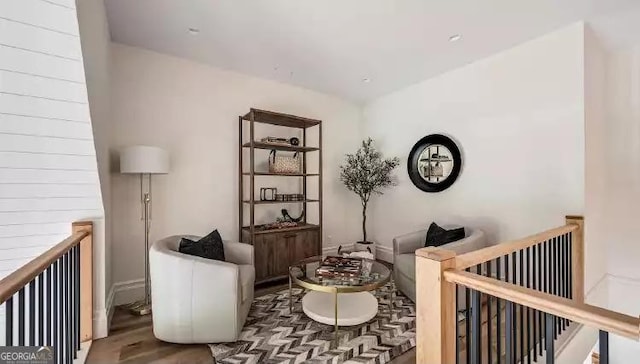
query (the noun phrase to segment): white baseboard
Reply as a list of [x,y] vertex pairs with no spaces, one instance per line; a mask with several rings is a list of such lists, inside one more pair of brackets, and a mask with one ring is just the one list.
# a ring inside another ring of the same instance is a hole
[[389,247],[380,245],[376,245],[376,259],[385,261],[391,263],[393,263],[393,249]]
[[103,309],[95,310],[93,316],[93,339],[100,339],[108,336],[110,319],[107,313],[107,308]]
[[92,342],[93,341],[88,341],[80,344],[80,350],[77,354],[77,358],[73,360],[73,364],[83,364],[85,363],[88,356]]
[[108,336],[114,306],[113,304],[114,296],[114,286],[112,286],[107,297],[104,308],[95,309],[93,315],[93,338],[94,340],[103,338]]
[[106,302],[106,312],[108,328],[110,328],[115,306],[114,304],[115,296],[115,285],[112,284],[112,285],[109,291]]
[[[113,288],[113,297],[111,306],[113,307],[110,310],[112,311],[115,306],[131,303],[144,298],[144,279],[143,278],[121,282],[114,283]],[[111,312],[111,316],[113,313]]]
[[345,244],[343,245],[335,246],[331,246],[323,247],[323,254],[337,254],[338,248],[341,246],[343,249],[348,250],[353,250],[354,246],[354,244]]

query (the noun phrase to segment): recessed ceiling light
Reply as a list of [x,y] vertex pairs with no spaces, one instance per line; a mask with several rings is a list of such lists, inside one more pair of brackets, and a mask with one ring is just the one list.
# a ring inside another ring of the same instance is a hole
[[189,34],[194,35],[196,35],[200,33],[200,30],[197,28],[188,28],[188,30]]
[[454,34],[449,37],[449,41],[451,42],[455,42],[460,40],[462,39],[462,35],[458,34]]
[[370,83],[371,81],[371,79],[369,78],[364,78],[363,77],[362,82],[366,83]]

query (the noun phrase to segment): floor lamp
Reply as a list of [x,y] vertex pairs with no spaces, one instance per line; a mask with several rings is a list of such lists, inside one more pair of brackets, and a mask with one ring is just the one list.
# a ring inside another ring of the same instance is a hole
[[151,300],[149,274],[149,244],[150,228],[152,205],[151,207],[152,195],[152,183],[151,178],[153,174],[167,174],[169,171],[169,157],[167,152],[160,148],[148,146],[132,146],[123,149],[120,154],[120,172],[124,174],[138,174],[140,179],[140,194],[142,210],[142,215],[141,220],[144,220],[145,260],[145,296],[143,300],[134,303],[129,306],[130,311],[138,315],[146,315],[151,313]]

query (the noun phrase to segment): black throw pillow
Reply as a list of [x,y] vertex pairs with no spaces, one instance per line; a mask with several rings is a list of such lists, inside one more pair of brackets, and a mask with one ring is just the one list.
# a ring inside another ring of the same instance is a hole
[[457,228],[449,230],[443,228],[439,226],[434,222],[432,222],[428,230],[426,237],[425,243],[425,247],[431,246],[436,247],[452,242],[462,239],[465,237],[464,227]]
[[198,242],[182,237],[179,248],[179,252],[182,253],[221,261],[225,261],[224,250],[222,239],[218,231],[214,229],[214,231],[197,241]]

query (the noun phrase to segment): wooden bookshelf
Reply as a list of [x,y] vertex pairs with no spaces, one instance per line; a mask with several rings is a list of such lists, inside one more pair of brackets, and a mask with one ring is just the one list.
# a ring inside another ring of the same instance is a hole
[[[319,202],[319,200],[315,199],[304,199],[306,200],[290,201],[273,201],[261,200],[257,200],[253,202],[255,205],[274,204],[283,204],[300,203],[304,203]],[[252,203],[252,202],[248,200],[246,200],[242,201],[246,204],[248,204]]]
[[[257,149],[274,150],[298,152],[307,152],[318,151],[320,148],[315,147],[297,146],[286,145],[273,143],[269,143],[257,141],[254,141],[253,148]],[[251,144],[252,143],[248,142],[243,144],[243,148],[251,148]]]
[[[239,117],[239,235],[242,242],[252,244],[254,248],[256,275],[256,284],[288,277],[288,267],[295,262],[309,257],[322,254],[322,124],[320,120],[252,108],[248,113]],[[275,208],[282,204],[301,204],[305,213],[303,220],[298,226],[278,229],[268,229],[263,225],[255,224],[255,206],[264,206],[263,209]],[[256,150],[276,150],[286,152],[298,152],[302,160],[300,173],[282,174],[255,171],[256,159]],[[298,177],[302,179],[302,194],[304,199],[300,201],[260,201],[255,198],[256,188],[267,187],[268,177]],[[298,146],[257,141],[259,137],[255,135],[255,123],[261,123],[296,129],[295,133],[303,132]],[[318,153],[318,171],[307,171],[307,153]],[[318,191],[308,199],[307,178],[317,178]],[[313,223],[307,222],[309,208],[318,208],[318,221]],[[307,128],[318,128],[314,142],[311,146],[307,137]],[[249,210],[249,219],[244,218],[245,208]],[[246,185],[251,194],[245,196]],[[248,158],[244,153],[248,149]]]

